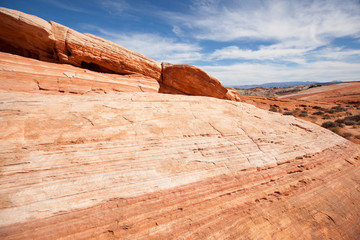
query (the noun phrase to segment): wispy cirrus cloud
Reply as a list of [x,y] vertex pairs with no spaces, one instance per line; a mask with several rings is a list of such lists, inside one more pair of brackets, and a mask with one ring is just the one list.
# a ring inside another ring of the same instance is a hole
[[284,61],[293,61],[294,57],[299,57],[311,49],[303,48],[287,48],[280,46],[275,45],[271,46],[261,46],[258,50],[246,49],[241,49],[236,46],[231,46],[216,50],[210,55],[210,59],[216,60],[231,59],[266,60],[277,60],[281,58],[283,62]]
[[360,49],[345,49],[342,47],[327,47],[317,51],[312,55],[312,59],[317,59],[324,60],[322,59],[333,60],[337,60],[352,61],[358,59],[360,55]]
[[[342,1],[336,0],[292,1],[278,0],[280,1],[258,0],[251,1],[213,0],[202,0],[192,5],[190,13],[168,14],[167,17],[171,19],[175,29],[174,33],[188,33],[189,36],[199,40],[208,40],[225,43],[231,43],[230,46],[215,49],[208,59],[213,60],[242,60],[246,59],[257,60],[305,61],[307,57],[311,56],[310,52],[325,46],[329,46],[334,39],[342,37],[360,38],[360,5],[359,1],[349,0]],[[241,41],[253,42],[262,41],[272,41],[273,44],[265,46],[260,45],[253,49],[241,47]]]
[[129,34],[118,34],[114,36],[113,41],[121,45],[133,50],[137,51],[158,61],[162,61],[176,63],[183,63],[187,62],[196,61],[202,58],[201,47],[196,44],[180,42],[173,38],[164,37],[159,35],[154,34],[142,33],[133,33]]
[[223,1],[211,0],[205,1],[193,5],[191,13],[183,14],[175,14],[171,13],[167,15],[179,28],[191,30],[189,32],[194,38],[212,40],[222,42],[250,39],[259,40],[257,39],[275,40],[283,43],[286,47],[297,46],[305,47],[314,46],[318,46],[329,42],[332,38],[346,36],[360,36],[360,4],[354,0],[326,0],[304,1],[287,1],[283,0],[275,1],[271,1],[267,0],[263,1],[256,0],[252,1],[237,1],[227,0]]
[[114,31],[108,30],[91,25],[83,25],[84,28],[95,30],[100,33],[101,36],[118,44],[127,48],[138,52],[157,61],[162,62],[183,63],[196,61],[202,58],[204,56],[201,52],[202,48],[198,44],[194,43],[190,43],[182,42],[174,38],[166,37],[159,35],[160,34],[148,33],[133,32],[127,33],[119,33]]
[[120,14],[124,12],[125,11],[130,9],[130,5],[124,0],[103,0],[99,2],[100,6],[104,9],[109,13],[114,14]]
[[290,66],[282,64],[270,63],[239,63],[228,65],[202,66],[202,68],[212,75],[221,80],[223,84],[230,86],[252,84],[256,83],[275,82],[304,81],[310,81],[327,82],[336,80],[339,81],[358,81],[360,74],[360,63],[349,63],[338,61],[319,61],[317,62],[301,64],[296,66]]
[[[295,1],[280,0],[276,1],[264,0],[243,1],[229,0],[202,0],[192,4],[189,13],[170,13],[166,15],[171,21],[176,33],[186,34],[200,42],[211,41],[218,43],[218,47],[206,55],[209,64],[201,66],[217,77],[225,84],[240,84],[242,80],[251,83],[257,82],[296,81],[314,80],[319,81],[344,80],[359,80],[360,55],[359,51],[360,47],[353,49],[346,49],[341,46],[341,42],[334,45],[334,40],[341,38],[360,39],[360,2],[355,0],[317,0]],[[245,43],[253,43],[251,48]],[[269,43],[264,45],[263,41]]]
[[82,13],[88,13],[88,10],[84,9],[85,8],[76,7],[71,3],[70,2],[55,0],[41,0],[45,3],[47,3],[59,8],[64,9],[70,11]]

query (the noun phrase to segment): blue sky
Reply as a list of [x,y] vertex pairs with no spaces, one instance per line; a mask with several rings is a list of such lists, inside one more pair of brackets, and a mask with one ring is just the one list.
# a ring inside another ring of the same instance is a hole
[[130,49],[137,51],[160,62],[164,61],[199,66],[228,86],[277,82],[300,81],[360,81],[360,0],[287,0],[200,0],[196,1],[180,0],[6,0],[0,0],[0,6],[18,10],[57,22],[83,33],[87,32],[110,40]]

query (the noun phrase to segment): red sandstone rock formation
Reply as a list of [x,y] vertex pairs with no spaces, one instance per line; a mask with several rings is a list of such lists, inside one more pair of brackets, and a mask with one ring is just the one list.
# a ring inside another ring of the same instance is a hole
[[234,101],[241,101],[241,96],[236,89],[228,87],[226,87],[227,89],[227,99]]
[[[208,96],[217,98],[222,99],[229,99],[229,96],[227,94],[228,90],[224,87],[221,84],[215,77],[209,76],[206,72],[199,68],[194,66],[188,65],[180,65],[168,63],[162,63],[162,79],[161,83],[165,85],[163,88],[161,84],[160,92],[167,93],[176,93],[174,94],[182,93],[187,95]],[[174,92],[170,91],[175,88]]]
[[46,61],[64,63],[91,70],[104,73],[115,73],[129,75],[136,73],[153,78],[160,82],[160,92],[165,93],[206,96],[237,101],[239,100],[239,96],[236,96],[234,91],[229,91],[215,78],[210,76],[202,70],[194,66],[188,65],[175,65],[164,62],[162,71],[159,63],[138,53],[122,47],[110,41],[88,34],[82,34],[60,24],[51,21],[47,22],[43,19],[14,10],[4,8],[0,8],[0,30],[3,34],[0,35],[0,51],[11,53]]
[[144,56],[141,54],[127,49],[107,40],[88,34],[82,34],[52,21],[48,22],[40,18],[17,11],[4,8],[0,8],[0,46],[1,51],[18,54],[24,56],[52,62],[68,63],[80,67],[102,72],[125,74],[137,73],[154,78],[159,80],[161,73],[160,64],[153,60]]
[[[120,91],[156,91],[159,86],[154,78],[137,75],[123,76],[94,72],[63,64],[47,63],[8,54],[0,53],[0,239],[273,239],[356,239],[360,234],[360,150],[358,146],[323,128],[302,120],[259,109],[249,104],[202,97],[135,92],[114,93]],[[211,96],[219,98],[237,98],[231,89],[224,89],[217,80],[194,67],[190,66],[176,72],[167,72],[178,78],[159,82],[163,91]],[[46,48],[27,48],[28,55],[39,54],[39,59],[52,60]],[[78,94],[58,94],[61,93],[107,93],[82,96]],[[212,83],[203,90],[196,88],[205,82]],[[191,72],[195,75],[181,79],[181,70],[185,76]],[[39,36],[39,41],[47,34],[45,29]],[[89,56],[75,53],[84,60]],[[36,22],[25,17],[31,26]]]
[[89,94],[94,93],[125,92],[158,92],[159,88],[159,83],[153,78],[139,74],[123,75],[101,73],[76,67],[66,64],[58,64],[41,61],[10,54],[0,52],[0,90],[31,92],[39,91],[51,93],[66,93]]

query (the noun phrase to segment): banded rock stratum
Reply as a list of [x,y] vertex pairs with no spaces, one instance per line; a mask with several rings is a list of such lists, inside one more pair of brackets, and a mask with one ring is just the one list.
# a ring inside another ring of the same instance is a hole
[[[146,71],[139,71],[135,67],[120,75],[102,70],[100,57],[91,69],[76,64],[76,59],[68,65],[53,61],[47,50],[47,41],[35,47],[41,34],[30,35],[37,29],[43,33],[52,28],[38,18],[2,8],[0,30],[12,34],[15,43],[20,41],[15,33],[11,33],[4,16],[10,12],[14,31],[17,25],[38,27],[29,31],[18,29],[28,42],[26,55],[22,43],[0,55],[0,239],[292,239],[356,239],[360,234],[360,150],[358,146],[323,128],[296,118],[262,110],[248,104],[219,98],[232,99],[222,96],[233,94],[231,89],[224,88],[209,76],[202,73],[197,78],[202,86],[201,79],[215,83],[208,88],[219,87],[210,92],[185,92],[186,86],[181,81],[181,74],[174,74],[178,78],[164,80],[161,67],[155,77],[149,65],[152,61],[139,56],[136,67],[144,63]],[[100,44],[96,41],[82,42],[90,45],[95,53],[107,48],[124,49],[106,41]],[[125,49],[116,54],[131,65],[133,53]],[[202,96],[189,96],[160,93],[168,81],[180,85],[165,86],[168,92]],[[87,60],[88,52],[71,55]],[[2,38],[0,46],[9,44]],[[34,48],[40,54],[34,57]]]

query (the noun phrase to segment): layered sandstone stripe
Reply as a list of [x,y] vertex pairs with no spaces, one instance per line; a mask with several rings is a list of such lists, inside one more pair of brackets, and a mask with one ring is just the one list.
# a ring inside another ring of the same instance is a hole
[[325,129],[293,117],[265,111],[244,103],[238,103],[211,98],[144,93],[127,93],[84,96],[76,95],[45,95],[37,93],[0,92],[1,127],[0,152],[1,165],[0,192],[1,199],[0,212],[1,225],[0,234],[1,239],[174,239],[241,239],[256,238],[267,239],[291,237],[328,239],[353,238],[359,235],[360,189],[359,148],[348,141]]
[[162,63],[162,73],[159,92],[163,93],[178,94],[201,96],[207,96],[222,99],[232,100],[235,101],[239,101],[239,95],[236,91],[232,91],[223,86],[218,79],[209,75],[203,70],[195,66],[183,64]]
[[221,84],[216,78],[209,76],[206,72],[199,68],[194,66],[184,64],[180,64],[162,63],[162,83],[175,89],[183,93],[183,94],[205,96],[209,96],[218,98],[223,99],[226,93],[227,93],[227,89],[221,85]]
[[76,67],[66,64],[56,64],[23,57],[6,53],[0,52],[0,90],[28,92],[59,93],[91,94],[96,93],[123,92],[158,92],[159,88],[159,84],[155,79],[139,74],[124,75],[100,73],[89,70]]

